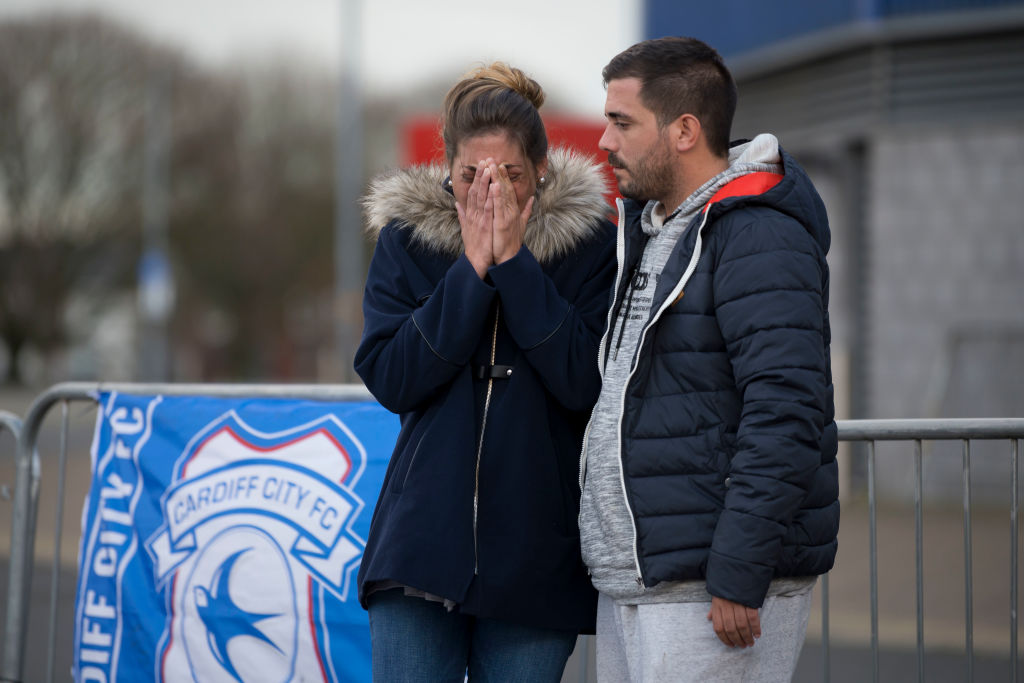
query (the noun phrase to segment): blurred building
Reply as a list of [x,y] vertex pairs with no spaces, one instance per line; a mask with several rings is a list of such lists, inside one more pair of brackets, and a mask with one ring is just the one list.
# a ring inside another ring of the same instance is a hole
[[[833,360],[840,417],[869,418],[1024,416],[1024,119],[1024,2],[1004,0],[795,0],[785,3],[726,0],[711,4],[647,0],[645,36],[693,35],[713,45],[725,56],[740,89],[734,137],[746,139],[762,131],[772,132],[806,166],[827,204],[833,229],[831,308],[833,323]],[[1001,443],[997,449],[975,448],[973,480],[975,496],[1001,500],[1009,495],[1009,449]],[[960,497],[962,453],[956,451],[925,453],[925,492],[931,499]],[[912,458],[891,456],[879,449],[877,482],[882,496],[905,498],[914,494]],[[855,459],[851,474],[855,486],[863,482],[863,464]]]

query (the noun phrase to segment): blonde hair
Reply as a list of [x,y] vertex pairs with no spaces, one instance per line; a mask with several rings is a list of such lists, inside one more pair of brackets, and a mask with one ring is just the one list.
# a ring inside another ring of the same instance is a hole
[[503,132],[519,143],[525,156],[536,165],[547,156],[548,143],[545,129],[538,111],[544,101],[544,92],[539,84],[520,70],[500,61],[471,71],[450,89],[444,98],[442,120],[442,135],[448,165],[452,164],[458,145],[466,138],[489,132]]

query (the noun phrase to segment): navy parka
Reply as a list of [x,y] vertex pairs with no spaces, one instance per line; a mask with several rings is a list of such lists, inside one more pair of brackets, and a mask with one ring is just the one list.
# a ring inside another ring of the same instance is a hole
[[354,367],[380,403],[400,415],[402,426],[375,511],[358,579],[360,600],[365,607],[369,589],[380,582],[394,582],[454,601],[459,612],[541,627],[588,632],[594,628],[596,596],[580,558],[577,518],[579,505],[578,470],[583,430],[599,391],[597,353],[615,272],[614,227],[604,218],[603,181],[588,161],[554,150],[550,156],[548,179],[527,230],[525,244],[513,259],[489,269],[486,280],[480,279],[463,253],[453,198],[441,190],[441,168],[416,169],[383,179],[370,190],[370,223],[388,221],[379,233],[364,295],[364,331]]
[[[753,174],[725,186],[687,228],[668,261],[656,287],[649,325],[635,356],[624,399],[620,442],[624,490],[636,533],[636,563],[643,586],[653,586],[663,581],[705,579],[709,593],[752,607],[760,607],[773,577],[818,575],[831,569],[836,552],[839,511],[828,308],[829,272],[826,258],[830,237],[824,206],[802,168],[781,149],[784,174]],[[643,205],[629,200],[620,207],[621,264],[614,309],[623,305],[630,271],[639,262],[646,240],[639,223]],[[614,331],[608,330],[605,351],[614,346]],[[693,273],[684,281],[684,273],[696,257]]]

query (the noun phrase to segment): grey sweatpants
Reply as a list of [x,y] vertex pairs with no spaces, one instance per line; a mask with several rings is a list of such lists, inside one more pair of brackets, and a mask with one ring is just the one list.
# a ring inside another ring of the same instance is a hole
[[680,602],[632,605],[618,604],[603,594],[599,596],[596,645],[597,679],[599,683],[703,683],[712,681],[734,683],[783,683],[791,680],[804,639],[811,605],[812,591],[806,590],[793,595],[780,595],[767,597],[759,613],[762,635],[751,648],[730,648],[719,640],[707,618],[710,602]]

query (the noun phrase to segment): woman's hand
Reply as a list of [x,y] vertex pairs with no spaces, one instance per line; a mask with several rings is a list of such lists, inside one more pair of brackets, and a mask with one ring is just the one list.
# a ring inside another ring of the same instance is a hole
[[493,225],[494,221],[494,201],[489,190],[494,172],[489,164],[481,160],[477,166],[473,182],[469,190],[466,208],[455,202],[461,229],[461,234],[466,255],[477,274],[483,280],[489,267],[494,263]]
[[519,210],[515,189],[509,177],[507,168],[503,165],[498,167],[492,159],[488,159],[487,163],[492,181],[488,189],[489,198],[493,206],[493,262],[498,265],[515,256],[521,248],[534,201],[532,196],[528,199],[522,211]]

